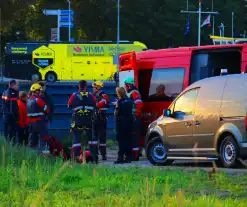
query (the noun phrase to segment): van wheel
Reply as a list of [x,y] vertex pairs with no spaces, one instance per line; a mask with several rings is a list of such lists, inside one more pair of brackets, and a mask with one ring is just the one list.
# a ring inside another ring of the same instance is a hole
[[170,164],[174,161],[172,160],[167,160],[167,149],[159,137],[156,137],[149,141],[149,142],[147,145],[146,150],[146,154],[148,159],[151,164],[156,165],[157,165],[161,166]]
[[239,156],[239,148],[236,142],[232,136],[228,136],[221,142],[220,149],[220,160],[223,167],[227,168],[231,168],[235,167],[240,166],[240,161],[238,160]]
[[32,82],[36,82],[41,80],[41,74],[40,73],[36,73],[31,75],[31,80]]
[[54,72],[48,72],[45,76],[45,80],[48,82],[53,82],[57,81],[57,74]]

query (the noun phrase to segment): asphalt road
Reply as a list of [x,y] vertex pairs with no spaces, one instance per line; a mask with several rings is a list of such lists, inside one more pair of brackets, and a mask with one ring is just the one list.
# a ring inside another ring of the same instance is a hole
[[[117,151],[113,150],[109,150],[111,151],[108,151],[107,161],[100,161],[100,165],[112,167],[133,167],[156,168],[171,169],[178,169],[186,171],[194,171],[201,170],[209,172],[212,171],[213,166],[213,162],[201,162],[203,161],[198,162],[193,160],[191,161],[186,161],[182,160],[174,161],[172,165],[166,166],[154,166],[151,164],[149,162],[145,157],[145,154],[138,162],[134,162],[126,164],[114,164],[114,162],[117,158],[116,153],[117,155]],[[217,168],[216,167],[216,171],[221,172],[225,172],[228,174],[233,174],[231,175],[239,174],[243,174],[247,173],[247,167],[243,167],[238,169]]]

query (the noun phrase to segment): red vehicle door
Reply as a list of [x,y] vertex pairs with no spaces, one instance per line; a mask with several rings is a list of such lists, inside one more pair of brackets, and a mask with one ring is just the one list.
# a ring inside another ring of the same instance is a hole
[[136,53],[134,52],[129,52],[127,53],[121,54],[119,58],[119,87],[124,86],[124,80],[128,77],[134,77],[134,72],[136,69]]
[[[138,62],[136,72],[137,70],[136,77],[138,81],[138,88],[141,94],[144,105],[142,118],[142,122],[141,135],[145,136],[149,124],[162,115],[164,110],[167,109],[174,99],[188,86],[189,82],[189,74],[191,58],[192,51],[185,51],[187,52],[168,54],[160,58],[156,58],[149,61],[145,60],[145,62],[141,60]],[[152,66],[152,68],[149,67]]]

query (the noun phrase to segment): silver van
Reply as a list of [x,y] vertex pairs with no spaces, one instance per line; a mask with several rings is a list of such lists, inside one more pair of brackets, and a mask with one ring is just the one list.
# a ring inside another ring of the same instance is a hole
[[164,165],[180,159],[189,160],[193,159],[200,160],[216,161],[218,165],[229,168],[237,166],[240,162],[240,158],[244,159],[247,158],[247,118],[246,114],[247,108],[247,74],[232,75],[220,76],[201,80],[191,85],[182,92],[164,112],[163,115],[149,125],[145,141],[146,145],[146,154],[150,162],[155,165]]

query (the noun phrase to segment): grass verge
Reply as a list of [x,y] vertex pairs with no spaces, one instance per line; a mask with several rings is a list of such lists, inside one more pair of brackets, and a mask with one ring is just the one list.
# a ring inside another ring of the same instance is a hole
[[200,171],[194,172],[185,172],[181,170],[171,170],[159,168],[144,168],[132,167],[128,168],[114,167],[109,167],[90,165],[77,165],[73,163],[65,163],[58,159],[49,159],[42,157],[36,157],[36,155],[24,147],[19,148],[8,145],[0,141],[1,150],[0,173],[0,202],[1,206],[102,206],[160,206],[210,206],[247,206],[247,179],[246,174],[239,176],[230,176],[223,173],[208,173]]

